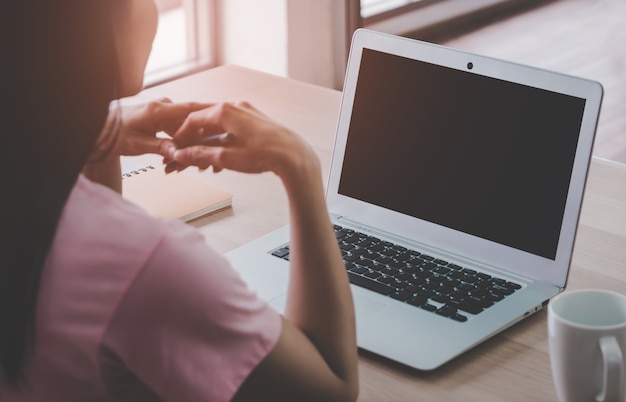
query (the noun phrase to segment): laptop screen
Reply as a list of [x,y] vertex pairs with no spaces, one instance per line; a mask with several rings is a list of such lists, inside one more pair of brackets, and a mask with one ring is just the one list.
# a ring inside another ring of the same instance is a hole
[[555,260],[585,103],[584,99],[509,82],[363,48],[361,63],[338,191],[343,195],[550,259]]

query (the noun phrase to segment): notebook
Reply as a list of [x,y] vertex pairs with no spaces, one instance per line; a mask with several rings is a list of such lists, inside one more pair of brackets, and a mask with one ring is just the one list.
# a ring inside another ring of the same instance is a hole
[[[325,199],[345,257],[355,304],[358,347],[419,370],[433,370],[508,327],[539,310],[566,286],[603,90],[600,83],[405,38],[360,29],[353,36]],[[227,254],[232,264],[258,294],[279,310],[284,309],[288,274],[288,228],[284,227]],[[361,242],[377,243],[378,251],[365,250]]]
[[187,174],[183,172],[165,174],[163,165],[147,165],[137,169],[130,170],[122,174],[122,193],[124,198],[137,204],[153,215],[168,219],[179,219],[186,222],[232,205],[232,194],[217,187]]

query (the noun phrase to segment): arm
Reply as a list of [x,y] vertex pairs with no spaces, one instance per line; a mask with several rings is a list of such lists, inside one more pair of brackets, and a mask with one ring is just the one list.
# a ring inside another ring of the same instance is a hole
[[290,258],[291,270],[286,312],[279,341],[271,352],[253,371],[239,390],[234,400],[240,401],[253,400],[355,400],[358,393],[357,353],[354,312],[348,280],[326,208],[319,162],[312,149],[297,136],[267,118],[247,104],[236,105],[224,104],[191,114],[174,138],[177,143],[191,144],[200,137],[219,132],[230,132],[234,138],[222,147],[192,146],[176,151],[174,158],[181,166],[196,165],[204,169],[211,165],[216,172],[224,168],[251,173],[273,171],[282,179],[289,200],[291,227]]

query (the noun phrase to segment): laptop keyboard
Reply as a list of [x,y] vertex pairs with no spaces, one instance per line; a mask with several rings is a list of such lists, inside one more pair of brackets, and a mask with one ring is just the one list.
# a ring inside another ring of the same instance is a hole
[[[416,307],[456,321],[463,322],[489,308],[521,288],[519,284],[499,278],[451,263],[447,261],[346,228],[334,224],[335,232],[343,257],[350,283],[360,286]],[[271,255],[288,260],[290,248],[286,245],[273,251]]]

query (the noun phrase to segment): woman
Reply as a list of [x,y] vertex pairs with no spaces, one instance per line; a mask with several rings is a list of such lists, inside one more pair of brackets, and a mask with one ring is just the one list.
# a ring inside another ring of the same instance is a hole
[[[90,401],[355,400],[358,392],[357,359],[353,308],[347,278],[325,207],[319,163],[312,149],[293,133],[272,121],[248,104],[173,104],[165,100],[142,106],[108,109],[111,100],[136,93],[141,88],[143,72],[155,31],[157,14],[152,0],[8,0],[0,6],[3,58],[1,79],[3,129],[2,166],[5,176],[2,200],[2,264],[0,268],[0,401]],[[282,179],[289,200],[291,224],[291,271],[286,316],[281,317],[253,294],[222,258],[205,245],[203,238],[188,225],[154,219],[120,197],[119,156],[160,152],[178,170],[190,165],[251,173],[272,171]],[[199,135],[229,131],[231,140],[217,148],[194,145]],[[155,133],[164,129],[177,141],[157,139]]]

